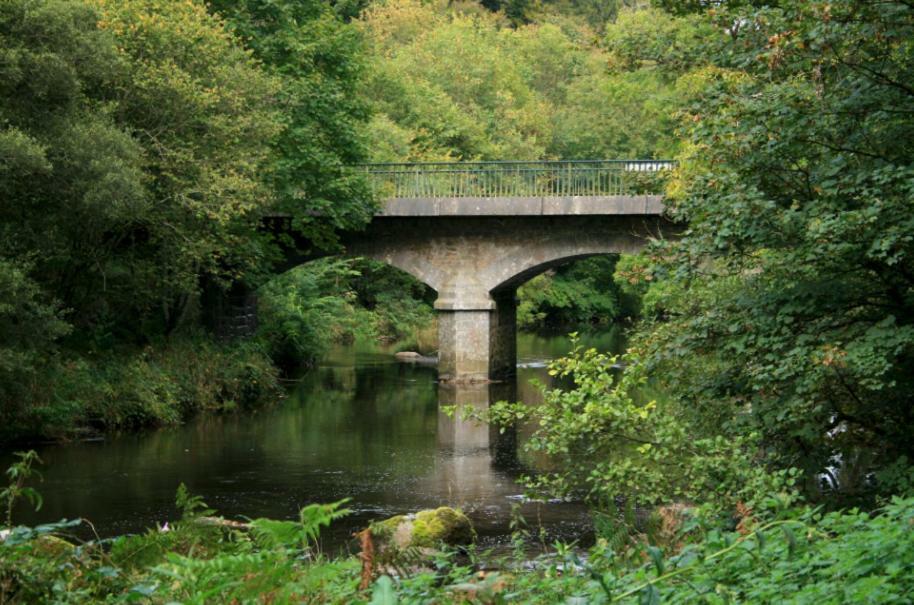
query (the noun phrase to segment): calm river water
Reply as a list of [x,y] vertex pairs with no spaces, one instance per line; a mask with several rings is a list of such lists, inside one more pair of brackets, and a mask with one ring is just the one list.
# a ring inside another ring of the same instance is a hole
[[[437,384],[435,367],[398,364],[389,353],[361,351],[353,347],[337,348],[315,369],[290,388],[288,400],[255,414],[200,417],[177,429],[109,437],[106,441],[41,447],[43,481],[38,487],[44,498],[44,508],[36,514],[20,509],[16,520],[28,524],[81,517],[91,520],[101,536],[137,532],[175,518],[174,495],[180,481],[227,518],[259,517],[294,518],[302,505],[351,498],[352,515],[334,525],[325,538],[325,548],[342,547],[351,533],[371,521],[406,512],[443,505],[460,506],[473,519],[483,547],[507,543],[512,505],[518,503],[533,532],[543,526],[549,539],[588,539],[589,519],[585,509],[576,503],[536,503],[523,501],[515,477],[536,462],[525,459],[520,447],[525,435],[500,435],[487,427],[448,417],[439,410],[439,405],[466,404],[481,407],[505,398],[536,402],[540,396],[530,379],[549,383],[544,362],[568,351],[567,337],[521,334],[518,338],[518,383],[456,388]],[[583,344],[607,351],[617,350],[621,342],[617,331],[582,336]],[[10,456],[1,455],[4,469]]]

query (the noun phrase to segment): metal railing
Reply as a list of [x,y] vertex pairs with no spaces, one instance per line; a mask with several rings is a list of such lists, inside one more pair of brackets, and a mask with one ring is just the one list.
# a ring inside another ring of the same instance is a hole
[[395,163],[365,164],[354,167],[367,175],[375,195],[382,199],[399,198],[508,197],[608,196],[652,193],[659,194],[662,190],[662,173],[676,164],[665,160],[572,160],[564,161],[437,162],[427,163]]

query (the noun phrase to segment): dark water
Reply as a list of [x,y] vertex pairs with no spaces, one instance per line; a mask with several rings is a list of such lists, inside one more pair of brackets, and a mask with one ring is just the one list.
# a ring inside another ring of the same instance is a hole
[[[435,368],[395,363],[391,354],[342,348],[333,351],[325,361],[291,388],[288,399],[273,408],[252,414],[201,417],[177,429],[112,437],[103,442],[41,447],[44,480],[38,487],[46,502],[38,514],[20,508],[16,521],[29,524],[81,517],[91,520],[101,536],[137,532],[175,518],[174,495],[180,481],[227,518],[259,517],[294,518],[302,505],[351,498],[352,515],[335,525],[324,539],[326,548],[340,547],[354,530],[391,515],[442,505],[460,506],[473,520],[484,546],[508,541],[512,504],[522,502],[521,511],[535,532],[542,525],[549,539],[587,539],[590,519],[580,504],[524,502],[514,478],[525,470],[520,448],[525,435],[501,435],[488,427],[442,414],[440,405],[471,405],[481,408],[503,398],[537,402],[540,392],[529,383],[533,378],[548,383],[544,362],[569,350],[567,337],[523,334],[518,337],[518,383],[462,387],[438,385]],[[621,341],[616,331],[585,336],[582,343],[604,350],[617,350]]]

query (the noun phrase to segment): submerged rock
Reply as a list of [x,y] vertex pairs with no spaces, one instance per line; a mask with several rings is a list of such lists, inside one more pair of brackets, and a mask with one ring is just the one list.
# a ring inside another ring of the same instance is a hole
[[437,364],[437,356],[432,355],[432,356],[423,355],[417,352],[411,351],[404,351],[400,352],[396,352],[394,356],[396,360],[405,363],[413,363],[431,365]]
[[475,532],[469,519],[459,510],[448,507],[442,507],[432,510],[423,510],[413,514],[400,515],[372,524],[370,529],[376,548],[382,549],[393,547],[400,551],[410,548],[434,548],[442,544],[454,546],[471,544],[475,537]]

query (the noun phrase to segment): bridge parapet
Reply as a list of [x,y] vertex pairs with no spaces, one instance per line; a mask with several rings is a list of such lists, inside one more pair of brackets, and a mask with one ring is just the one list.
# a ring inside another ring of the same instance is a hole
[[655,195],[662,193],[662,175],[676,163],[665,160],[568,160],[564,161],[437,162],[415,163],[387,163],[358,165],[356,169],[366,174],[376,196],[380,199],[401,199],[508,198],[597,197]]

